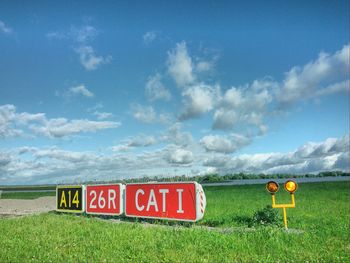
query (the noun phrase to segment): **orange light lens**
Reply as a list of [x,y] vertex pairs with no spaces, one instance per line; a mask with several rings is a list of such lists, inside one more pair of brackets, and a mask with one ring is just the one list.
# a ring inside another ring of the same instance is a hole
[[266,184],[266,188],[268,192],[272,193],[276,193],[278,191],[279,187],[278,183],[274,181],[270,181]]
[[293,193],[297,190],[297,186],[298,187],[296,182],[292,180],[288,180],[284,185],[285,190],[289,192],[289,193]]

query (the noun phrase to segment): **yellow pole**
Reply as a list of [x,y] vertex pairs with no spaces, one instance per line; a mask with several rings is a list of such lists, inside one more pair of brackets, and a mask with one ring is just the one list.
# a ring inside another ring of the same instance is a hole
[[276,204],[275,201],[275,194],[271,194],[272,198],[272,207],[274,208]]
[[284,206],[283,209],[283,217],[285,229],[288,229],[287,222],[286,208]]
[[295,206],[295,198],[293,193],[291,193],[292,205],[294,208]]

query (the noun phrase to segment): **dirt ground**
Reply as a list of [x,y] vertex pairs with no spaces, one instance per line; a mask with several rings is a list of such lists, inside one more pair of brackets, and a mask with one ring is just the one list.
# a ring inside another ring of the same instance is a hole
[[55,210],[55,203],[56,197],[41,197],[33,200],[7,199],[0,199],[0,217],[15,216],[19,216],[33,214],[46,212],[50,211]]

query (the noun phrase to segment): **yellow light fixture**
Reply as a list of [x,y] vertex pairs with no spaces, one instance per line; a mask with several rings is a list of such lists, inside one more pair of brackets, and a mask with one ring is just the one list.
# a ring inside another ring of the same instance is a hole
[[285,190],[292,194],[293,193],[297,190],[298,186],[296,182],[292,180],[289,180],[285,182],[284,186]]
[[287,217],[287,213],[286,209],[289,208],[294,208],[295,206],[295,199],[294,192],[297,190],[298,186],[296,182],[292,180],[287,180],[284,185],[285,190],[289,192],[290,194],[291,199],[291,203],[287,204],[276,204],[276,198],[275,193],[278,191],[279,187],[278,183],[274,181],[269,181],[266,185],[266,187],[267,191],[271,193],[272,203],[272,208],[282,208],[283,210],[283,218],[285,229],[288,229]]
[[267,191],[271,193],[271,194],[275,194],[279,189],[279,184],[277,182],[273,181],[269,181],[266,185],[266,187]]

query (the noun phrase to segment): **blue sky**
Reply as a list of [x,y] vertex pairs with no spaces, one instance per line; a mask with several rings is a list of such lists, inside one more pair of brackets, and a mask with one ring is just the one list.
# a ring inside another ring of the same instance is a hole
[[349,171],[349,1],[244,1],[175,1],[150,1],[144,2],[116,1],[97,4],[91,1],[30,2],[0,1],[0,184],[29,184],[118,179],[145,176],[195,175],[216,172],[222,174],[239,172],[270,173],[313,173],[330,170]]

